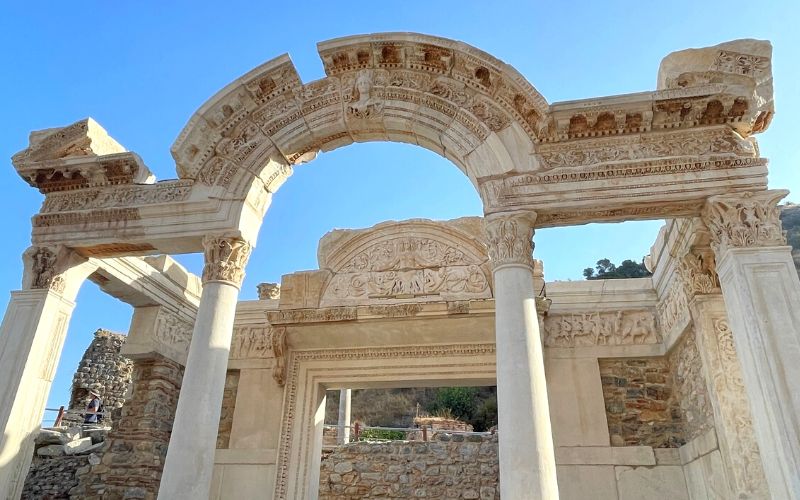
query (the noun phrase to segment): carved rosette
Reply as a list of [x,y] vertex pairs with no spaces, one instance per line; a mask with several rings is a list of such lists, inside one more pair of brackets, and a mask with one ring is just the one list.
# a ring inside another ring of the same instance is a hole
[[532,240],[534,233],[533,225],[536,219],[536,215],[533,211],[524,213],[504,214],[493,214],[485,217],[485,227],[487,236],[490,261],[494,269],[509,265],[515,265],[529,267],[533,271],[534,263],[532,256],[533,250],[533,244]]
[[711,245],[717,255],[722,255],[728,248],[783,246],[788,244],[779,218],[780,212],[777,203],[789,193],[785,190],[769,190],[758,192],[748,192],[739,194],[715,196],[709,198],[703,212],[703,218],[711,233]]
[[690,298],[696,295],[701,295],[715,293],[719,293],[719,283],[716,271],[714,257],[712,250],[707,247],[705,248],[695,248],[691,249],[680,259],[677,269],[678,275],[683,284],[687,297]]
[[53,249],[46,247],[34,247],[29,250],[30,253],[32,278],[30,287],[33,289],[49,289],[57,293],[62,293],[66,285],[64,278],[59,273],[56,265],[57,257],[57,253]]
[[243,240],[236,238],[214,237],[206,237],[203,242],[205,257],[205,264],[202,276],[202,283],[213,281],[222,281],[230,283],[238,287],[242,283],[244,276],[244,268],[248,260],[251,250],[251,245]]

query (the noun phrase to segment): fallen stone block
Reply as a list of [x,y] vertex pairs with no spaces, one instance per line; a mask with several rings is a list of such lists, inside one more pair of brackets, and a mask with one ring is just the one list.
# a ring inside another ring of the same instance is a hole
[[86,450],[90,449],[92,445],[92,441],[91,437],[85,437],[68,443],[64,445],[64,450],[67,455],[73,455],[79,453],[85,452]]

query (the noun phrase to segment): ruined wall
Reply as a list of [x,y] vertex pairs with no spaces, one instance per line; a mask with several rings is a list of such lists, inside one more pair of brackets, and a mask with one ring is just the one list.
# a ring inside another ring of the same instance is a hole
[[46,459],[34,458],[27,476],[22,496],[22,500],[45,499],[69,499],[69,490],[78,484],[76,473],[78,469],[89,464],[89,455],[84,455],[74,456],[55,457]]
[[98,329],[94,334],[94,338],[85,352],[73,377],[69,409],[81,410],[85,408],[89,395],[89,391],[93,390],[99,393],[106,409],[110,411],[123,406],[131,381],[132,361],[120,355],[120,350],[126,339],[125,335],[102,329]]
[[610,437],[612,446],[650,446],[654,448],[677,448],[697,437],[713,427],[713,413],[708,399],[702,364],[693,331],[688,331],[667,356],[656,358],[600,359],[600,372]]
[[233,422],[233,416],[238,388],[240,375],[240,371],[236,370],[229,370],[226,374],[226,378],[225,382],[217,440],[217,449],[225,449],[229,447],[230,438]]
[[499,499],[497,442],[496,437],[469,436],[440,434],[436,441],[424,442],[353,443],[339,447],[322,462],[320,480],[320,500],[354,500],[368,497],[385,498],[436,498]]
[[82,468],[78,473],[79,485],[70,491],[70,497],[75,499],[132,498],[151,500],[156,498],[175,414],[184,368],[175,362],[155,354],[153,358],[134,360],[131,398],[122,409],[122,415],[118,425],[109,434],[106,447],[99,464]]

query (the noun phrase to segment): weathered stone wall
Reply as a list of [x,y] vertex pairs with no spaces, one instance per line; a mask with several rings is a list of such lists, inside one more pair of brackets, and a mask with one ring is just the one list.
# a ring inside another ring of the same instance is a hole
[[600,359],[600,370],[611,442],[611,446],[651,446],[655,448],[674,448],[685,444],[684,431],[680,408],[673,396],[672,377],[668,358],[630,359]]
[[706,383],[702,369],[702,361],[695,341],[694,332],[689,330],[666,357],[650,358],[602,359],[599,362],[608,423],[612,446],[650,446],[654,448],[676,448],[701,435],[713,427],[713,412],[708,399]]
[[131,397],[122,410],[122,415],[118,425],[109,434],[105,451],[99,464],[79,470],[79,485],[70,491],[70,497],[75,499],[128,498],[151,500],[156,498],[170,437],[184,369],[180,364],[155,354],[153,358],[135,360],[134,365]]
[[109,411],[123,406],[131,382],[132,362],[120,354],[120,350],[126,339],[125,335],[111,332],[103,329],[98,329],[94,334],[94,338],[85,352],[73,377],[69,409],[84,411],[91,390],[98,392],[101,396],[105,408]]
[[77,456],[71,456],[47,458],[34,458],[29,471],[21,498],[25,500],[30,499],[69,499],[69,490],[78,484],[76,473],[79,468],[86,466],[89,462],[89,455],[81,455]]
[[694,330],[689,330],[684,336],[673,348],[669,355],[669,363],[672,374],[673,398],[677,403],[684,426],[684,440],[688,442],[700,436],[713,427],[713,411],[708,396],[706,381],[704,377],[702,361],[695,339],[695,334]]
[[499,498],[497,437],[489,437],[440,434],[436,441],[423,442],[353,443],[339,447],[322,462],[320,480],[320,499],[352,500],[366,498],[455,498],[489,500]]
[[240,371],[236,370],[227,371],[225,383],[217,440],[217,449],[228,449],[233,421],[233,416],[239,382]]

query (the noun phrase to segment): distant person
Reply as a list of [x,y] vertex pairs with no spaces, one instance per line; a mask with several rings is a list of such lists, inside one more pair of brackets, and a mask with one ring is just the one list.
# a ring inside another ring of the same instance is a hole
[[95,424],[99,423],[102,418],[98,413],[102,411],[102,404],[99,393],[90,390],[91,399],[87,405],[86,410],[84,417],[84,424]]

